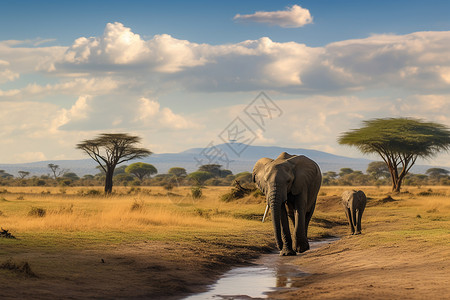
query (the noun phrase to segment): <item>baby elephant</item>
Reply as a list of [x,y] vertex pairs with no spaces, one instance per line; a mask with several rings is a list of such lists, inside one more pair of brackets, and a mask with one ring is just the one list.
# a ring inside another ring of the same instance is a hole
[[367,199],[365,194],[361,190],[357,191],[353,190],[345,191],[342,195],[342,203],[351,228],[352,234],[361,234],[361,220],[363,212],[365,208]]

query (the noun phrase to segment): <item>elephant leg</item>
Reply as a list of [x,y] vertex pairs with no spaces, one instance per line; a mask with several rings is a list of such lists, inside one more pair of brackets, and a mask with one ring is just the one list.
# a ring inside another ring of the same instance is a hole
[[292,246],[292,240],[290,231],[289,226],[288,218],[288,214],[286,210],[286,206],[282,204],[281,211],[281,225],[282,233],[283,247],[280,253],[281,256],[287,256],[296,255],[295,251],[293,251]]
[[315,202],[313,206],[313,207],[310,211],[306,213],[305,218],[305,234],[306,238],[308,236],[308,232],[309,224],[313,214],[315,207]]
[[289,218],[291,221],[293,226],[295,226],[295,222],[294,209],[295,211],[293,203],[294,202],[288,201],[286,203],[287,206],[287,210]]
[[356,234],[361,234],[361,223],[362,215],[363,211],[359,210],[357,210],[357,223]]
[[301,253],[306,251],[310,249],[309,243],[306,234],[306,207],[305,209],[306,204],[307,196],[306,192],[302,192],[300,197],[295,203],[295,226],[294,249],[295,251]]
[[357,234],[357,230],[356,232],[357,226],[357,209],[353,207],[351,209],[351,216],[352,226],[352,230],[353,234]]
[[348,220],[349,224],[351,228],[351,233],[354,234],[355,230],[355,229],[352,222],[351,212],[349,208],[347,207],[344,208],[346,216]]

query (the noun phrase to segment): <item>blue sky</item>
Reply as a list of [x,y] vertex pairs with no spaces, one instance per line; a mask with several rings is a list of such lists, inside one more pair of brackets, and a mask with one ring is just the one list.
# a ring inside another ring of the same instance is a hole
[[[274,145],[322,150],[336,154],[362,157],[357,151],[338,145],[335,138],[342,132],[361,125],[362,120],[378,117],[414,117],[450,125],[450,3],[446,1],[229,1],[14,1],[1,0],[0,5],[0,91],[0,123],[3,146],[0,150],[0,163],[80,158],[84,155],[73,148],[77,141],[92,137],[101,132],[130,132],[143,136],[143,144],[155,152],[174,152],[221,142],[220,134],[238,115],[252,130],[255,145]],[[251,126],[251,120],[245,120],[244,109],[261,91],[265,92],[284,113],[270,121],[265,128]],[[450,167],[449,154],[441,154],[426,163]]]

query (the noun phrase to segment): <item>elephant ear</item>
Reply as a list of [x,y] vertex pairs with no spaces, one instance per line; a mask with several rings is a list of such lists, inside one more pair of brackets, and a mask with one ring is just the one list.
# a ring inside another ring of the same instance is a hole
[[293,184],[292,182],[291,193],[294,195],[299,195],[302,191],[310,181],[316,178],[316,176],[320,175],[320,169],[318,172],[318,167],[316,163],[310,159],[305,156],[301,155],[287,155],[291,156],[286,160],[293,166],[293,174],[295,177]]
[[265,188],[266,184],[264,179],[265,177],[265,169],[266,165],[272,162],[273,160],[269,158],[260,158],[256,163],[253,169],[252,176],[252,180],[263,193],[265,193]]

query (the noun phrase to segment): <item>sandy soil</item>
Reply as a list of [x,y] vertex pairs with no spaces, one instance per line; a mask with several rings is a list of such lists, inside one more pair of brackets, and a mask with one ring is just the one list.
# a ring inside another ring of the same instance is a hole
[[450,291],[450,246],[444,246],[428,248],[425,242],[409,241],[407,247],[401,247],[396,245],[381,247],[374,246],[369,248],[361,247],[358,241],[359,236],[350,236],[330,245],[301,256],[296,262],[302,269],[312,275],[303,277],[296,283],[296,289],[292,291],[275,293],[271,294],[269,298],[278,299],[299,299],[303,297],[310,299],[449,299]]
[[[269,294],[270,299],[300,299],[304,297],[310,299],[450,299],[450,229],[447,222],[432,221],[434,210],[428,211],[428,219],[424,220],[426,212],[422,209],[414,210],[412,202],[398,201],[391,199],[371,199],[368,203],[363,220],[363,235],[350,236],[348,227],[336,226],[336,231],[341,238],[340,240],[314,251],[304,253],[296,258],[295,265],[311,275],[302,277],[295,283],[295,289]],[[316,207],[321,211],[336,211],[340,210],[338,197],[323,197]],[[417,211],[423,214],[423,218],[416,218]],[[413,197],[407,194],[404,199]],[[432,235],[438,233],[439,239]],[[435,228],[441,228],[436,233]],[[399,234],[392,235],[393,231]]]

